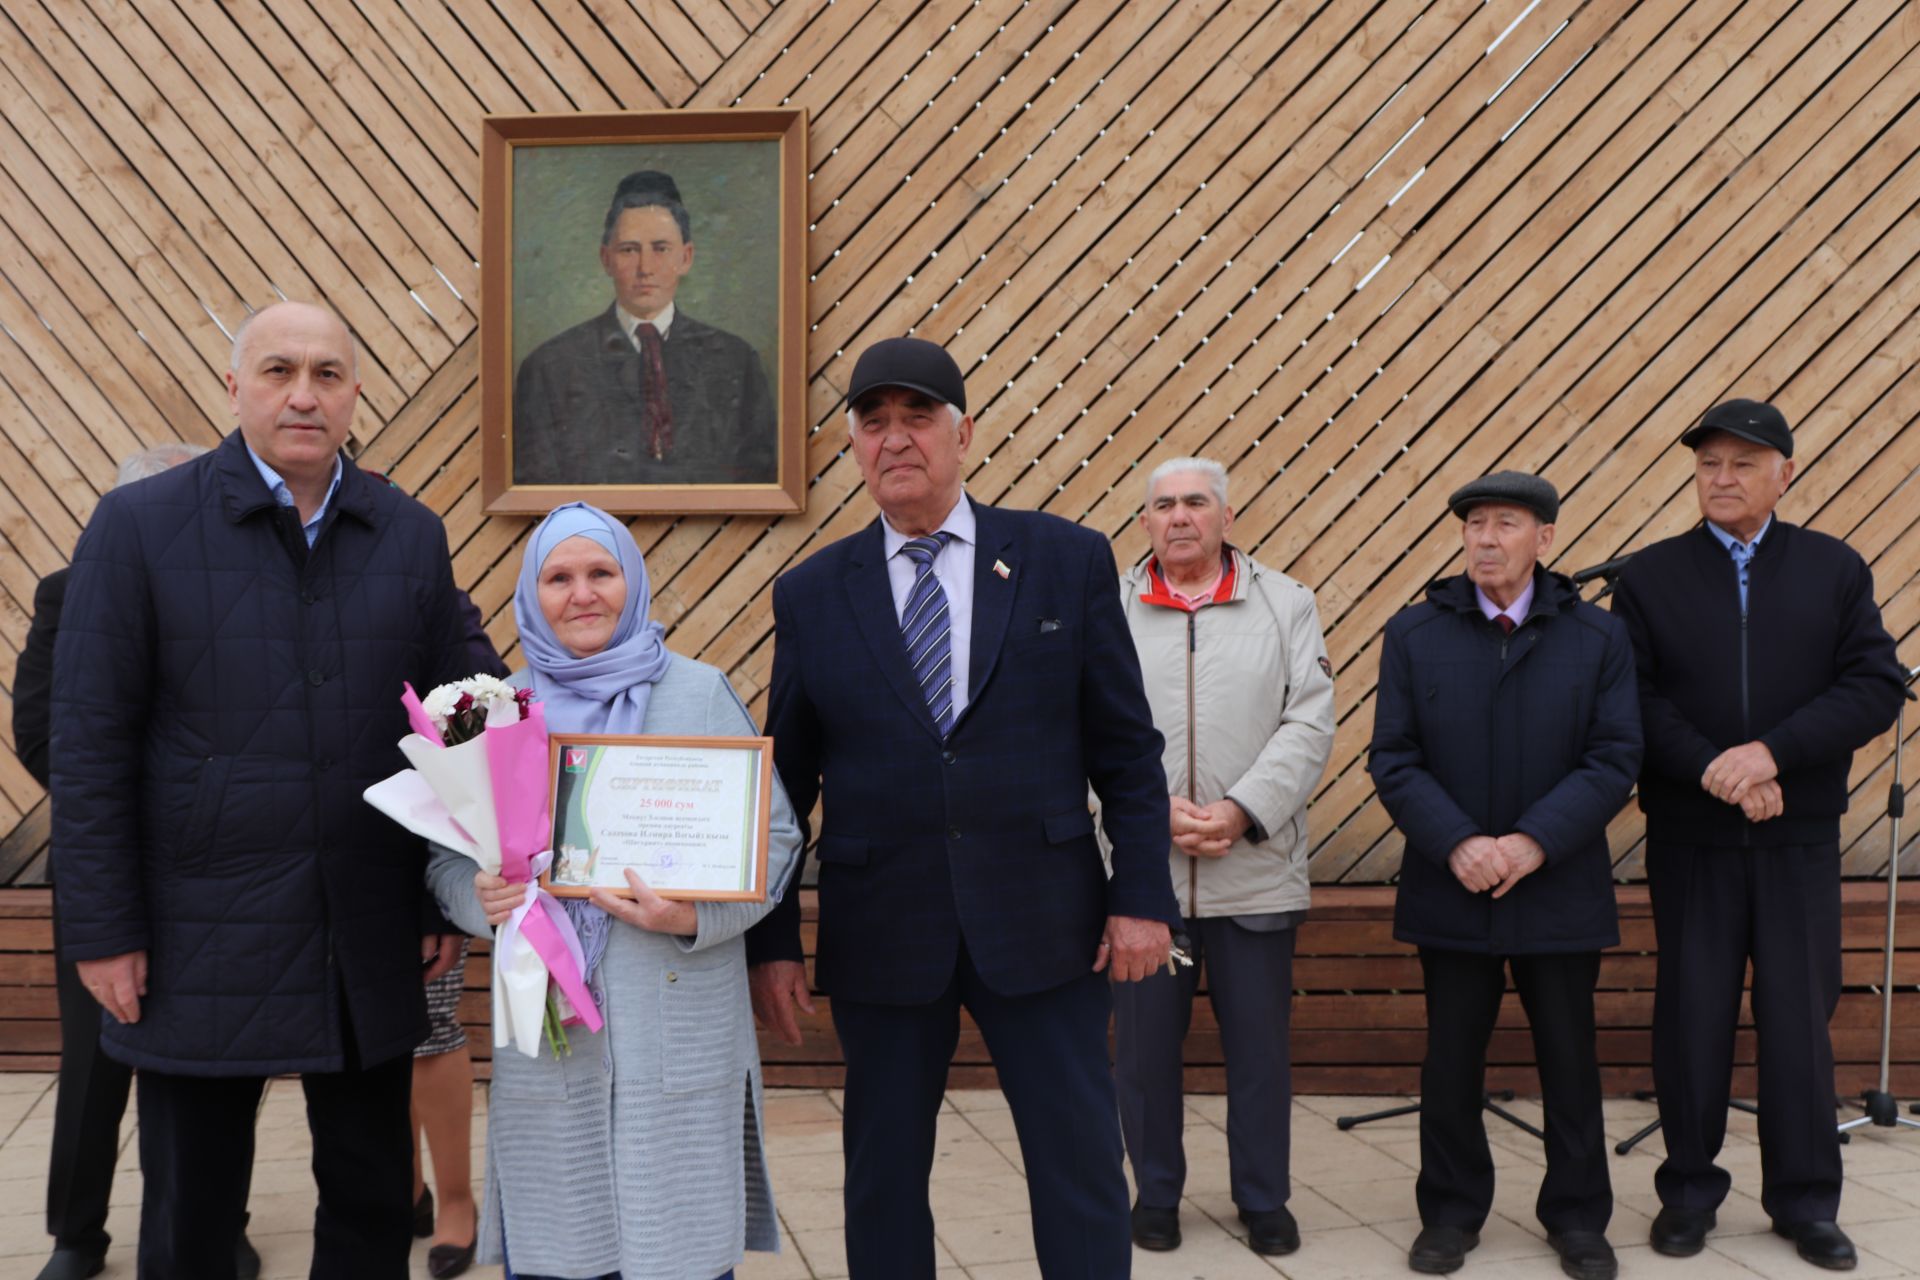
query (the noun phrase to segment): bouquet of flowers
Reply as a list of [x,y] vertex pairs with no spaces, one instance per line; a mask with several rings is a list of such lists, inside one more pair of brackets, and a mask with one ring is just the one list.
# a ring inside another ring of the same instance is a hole
[[[549,863],[548,743],[543,711],[528,689],[517,689],[491,676],[479,675],[433,689],[423,701],[408,684],[401,697],[413,731],[398,743],[412,767],[368,788],[363,798],[409,830],[470,857],[482,869],[518,884],[534,880]],[[585,958],[568,914],[543,890],[524,903],[496,930],[492,960],[493,1022],[496,1048],[512,1045],[531,1058],[538,1055],[543,1038],[558,1051],[565,1024],[582,1023],[597,1032],[603,1019],[582,979]]]
[[[455,746],[480,736],[493,718],[515,724],[528,718],[533,696],[532,687],[516,689],[502,680],[482,674],[436,688],[419,704],[446,746]],[[412,690],[407,685],[403,703]]]

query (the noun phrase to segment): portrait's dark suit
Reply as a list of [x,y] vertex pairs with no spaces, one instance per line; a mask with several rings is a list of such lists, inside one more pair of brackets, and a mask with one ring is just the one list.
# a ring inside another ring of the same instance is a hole
[[644,361],[611,308],[541,344],[523,361],[514,382],[513,481],[517,484],[741,484],[778,482],[777,412],[758,355],[746,341],[678,310],[662,343],[668,398],[673,417],[673,446],[664,459],[650,457]]
[[[1106,540],[1057,517],[978,505],[967,705],[943,742],[906,661],[878,522],[817,554],[775,583],[776,642],[769,713],[778,769],[799,814],[822,798],[817,983],[829,996],[847,1062],[847,1240],[852,1276],[912,1280],[933,1275],[932,1225],[926,1199],[936,1117],[963,1003],[982,1029],[1021,1134],[1042,1273],[1051,1276],[1126,1276],[1131,1249],[1116,1107],[1106,1053],[1107,978],[1090,972],[1109,915],[1178,922],[1167,864],[1168,804],[1159,733],[1151,722]],[[748,937],[751,962],[802,959],[796,887]],[[1103,867],[1087,802],[1092,784],[1114,852],[1111,880]]]

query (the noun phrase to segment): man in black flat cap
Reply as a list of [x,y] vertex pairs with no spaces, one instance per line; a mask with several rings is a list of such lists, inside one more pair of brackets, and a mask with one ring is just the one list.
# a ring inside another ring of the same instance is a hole
[[[985,1040],[1020,1136],[1039,1271],[1048,1280],[1124,1280],[1131,1263],[1129,1204],[1114,1083],[1108,1066],[1109,981],[1141,981],[1166,965],[1178,912],[1168,868],[1169,801],[1161,750],[1120,599],[1115,560],[1103,535],[1051,515],[975,503],[963,493],[964,458],[973,430],[960,368],[939,345],[899,337],[871,345],[855,364],[848,393],[849,450],[882,517],[782,575],[772,591],[776,639],[767,723],[779,772],[800,815],[820,801],[817,974],[845,1055],[845,1224],[852,1280],[934,1280],[936,1257],[929,1189],[942,1098],[965,1007]],[[812,1013],[795,888],[746,938],[755,1014],[791,1044],[801,1042],[795,1006]],[[1092,788],[1112,850],[1108,874],[1086,798]]]
[[1552,544],[1559,497],[1549,482],[1505,471],[1465,485],[1448,499],[1463,525],[1467,572],[1432,584],[1425,600],[1396,614],[1385,629],[1369,766],[1379,797],[1405,837],[1393,936],[1419,947],[1429,1037],[1421,1078],[1421,1169],[1415,1190],[1422,1228],[1408,1255],[1413,1270],[1436,1275],[1460,1268],[1491,1209],[1495,1178],[1482,1116],[1486,1051],[1510,971],[1529,1022],[1542,1089],[1547,1167],[1535,1208],[1566,1274],[1579,1280],[1612,1280],[1618,1265],[1604,1234],[1612,1209],[1595,1040],[1594,995],[1602,949],[1619,940],[1606,827],[1628,797],[1642,749],[1630,643],[1622,622],[1581,599],[1571,581],[1539,564]]
[[606,216],[599,255],[616,295],[609,309],[543,343],[524,359],[513,384],[513,479],[516,484],[771,484],[779,482],[776,411],[758,355],[746,341],[677,309],[674,295],[695,260],[691,221],[673,178],[657,170],[631,173],[618,185]]
[[1692,451],[1702,525],[1636,553],[1617,582],[1615,611],[1629,629],[1636,651],[1646,751],[1639,796],[1647,821],[1647,870],[1659,950],[1652,1061],[1667,1157],[1654,1176],[1662,1207],[1650,1230],[1653,1248],[1674,1257],[1699,1253],[1732,1178],[1714,1163],[1723,1139],[1744,970],[1753,962],[1751,1004],[1758,1046],[1762,1206],[1804,1259],[1829,1269],[1852,1269],[1857,1252],[1836,1223],[1842,1175],[1833,1104],[1834,1066],[1828,1029],[1840,987],[1839,815],[1846,810],[1851,753],[1892,724],[1903,691],[1893,641],[1882,624],[1867,564],[1842,541],[1774,519],[1773,510],[1793,478],[1793,439],[1783,414],[1770,404],[1737,399],[1714,407],[1680,439]]

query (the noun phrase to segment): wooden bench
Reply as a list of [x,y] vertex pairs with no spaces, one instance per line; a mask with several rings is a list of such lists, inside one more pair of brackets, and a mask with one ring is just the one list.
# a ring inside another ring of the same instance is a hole
[[[1426,1034],[1420,972],[1413,950],[1391,939],[1392,887],[1317,887],[1311,917],[1301,930],[1296,960],[1292,1039],[1295,1089],[1302,1093],[1414,1093]],[[48,889],[0,890],[0,1070],[52,1070],[57,1064],[58,1038]],[[1646,888],[1629,884],[1618,889],[1623,944],[1604,955],[1597,1000],[1598,1046],[1605,1088],[1614,1095],[1651,1088],[1650,1056],[1655,946]],[[1850,1098],[1877,1083],[1885,890],[1882,882],[1860,881],[1843,885],[1843,993],[1832,1027],[1837,1064],[1836,1093]],[[1896,978],[1893,1089],[1905,1098],[1920,1094],[1920,885],[1903,886]],[[797,1048],[762,1036],[761,1049],[769,1085],[838,1086],[843,1072],[826,996],[820,998]],[[1530,1041],[1517,996],[1508,993],[1489,1052],[1489,1086],[1537,1093]],[[476,941],[467,968],[467,991],[460,1007],[479,1071],[486,1076],[491,1056],[488,944]],[[1187,1045],[1187,1088],[1194,1092],[1223,1092],[1224,1069],[1216,1024],[1205,1000],[1198,1001]],[[956,1088],[993,1084],[990,1056],[976,1027],[964,1020],[951,1081]],[[1735,1093],[1751,1097],[1754,1087],[1752,1020],[1744,1008],[1736,1046]],[[816,914],[811,890],[803,898],[803,937],[811,957]]]

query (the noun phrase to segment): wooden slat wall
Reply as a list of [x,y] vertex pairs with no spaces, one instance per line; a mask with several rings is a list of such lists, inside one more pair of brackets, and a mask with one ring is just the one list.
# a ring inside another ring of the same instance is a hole
[[[968,487],[980,499],[1048,509],[1112,535],[1122,562],[1144,553],[1135,517],[1145,468],[1173,454],[1204,453],[1231,464],[1241,544],[1315,588],[1339,674],[1340,733],[1312,814],[1319,882],[1390,880],[1401,848],[1362,770],[1381,624],[1457,558],[1445,492],[1498,465],[1542,470],[1567,494],[1557,564],[1582,567],[1684,528],[1695,516],[1678,431],[1731,393],[1775,399],[1799,427],[1800,475],[1784,511],[1861,549],[1908,661],[1920,660],[1920,507],[1909,491],[1919,463],[1920,9],[1898,0],[1200,0],[500,0],[9,0],[0,13],[0,743],[0,884],[43,879],[46,804],[10,751],[10,688],[37,578],[64,562],[119,454],[168,438],[211,441],[229,425],[219,379],[233,325],[275,295],[325,298],[366,343],[361,455],[444,514],[457,565],[504,649],[514,644],[509,598],[526,521],[483,518],[477,499],[476,271],[479,116],[488,111],[803,105],[812,112],[809,509],[797,518],[636,520],[674,648],[721,666],[760,711],[770,662],[769,584],[781,570],[872,518],[833,411],[854,355],[872,338],[909,331],[946,343],[968,368],[980,426]],[[1891,733],[1858,755],[1846,869],[1884,870]],[[1641,821],[1629,810],[1613,831],[1622,877],[1636,877]]]

